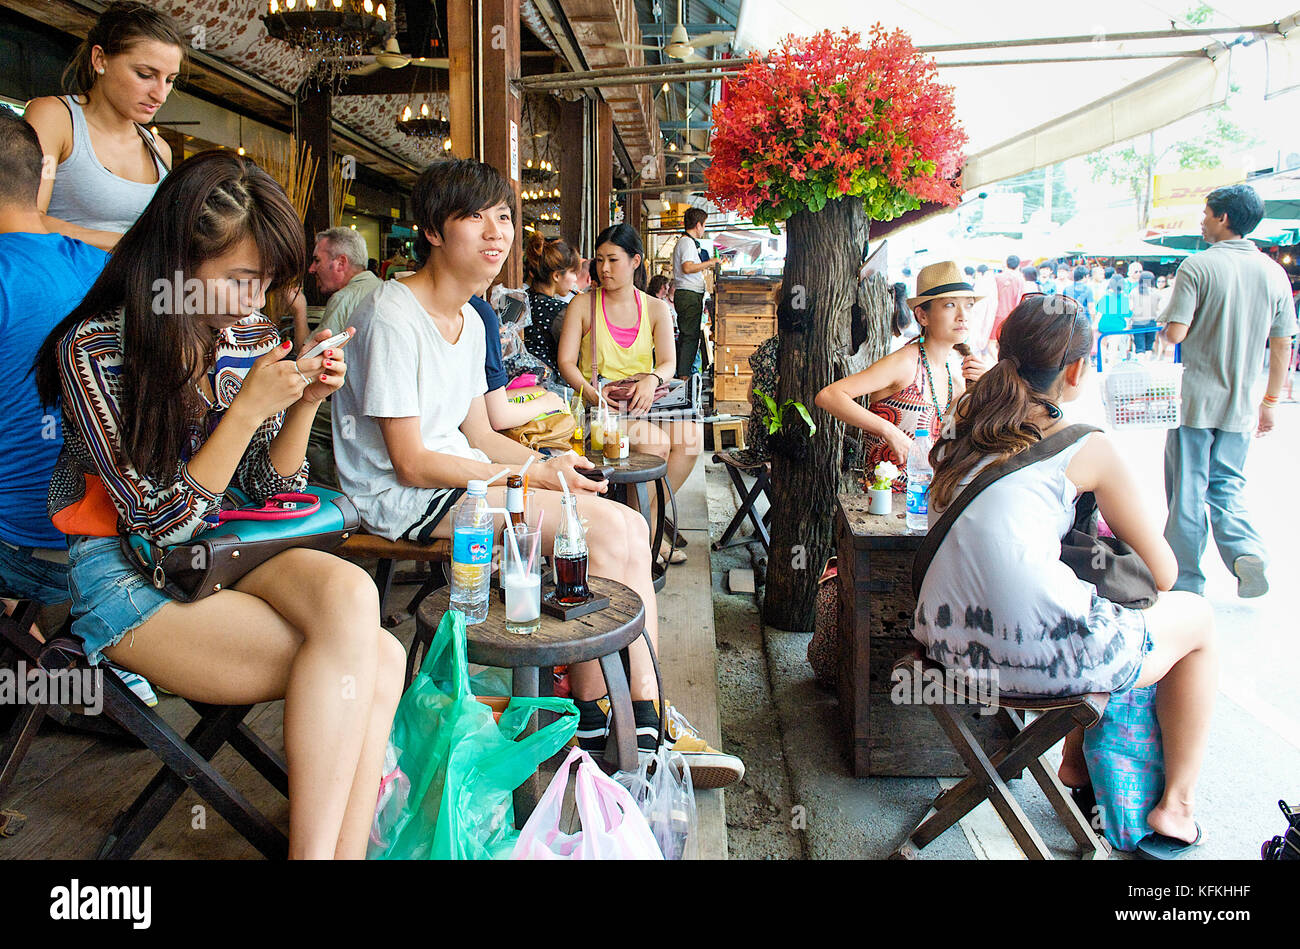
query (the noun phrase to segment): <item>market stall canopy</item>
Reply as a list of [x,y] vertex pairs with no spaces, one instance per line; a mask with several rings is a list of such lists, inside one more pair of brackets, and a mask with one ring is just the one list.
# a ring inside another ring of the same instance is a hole
[[[1265,218],[1247,237],[1262,247],[1289,246],[1300,244],[1300,220]],[[1148,237],[1145,242],[1168,248],[1182,249],[1190,253],[1208,248],[1210,245],[1197,234],[1185,233],[1181,234],[1161,234]]]
[[[941,79],[955,87],[957,112],[971,140],[962,183],[969,190],[1125,141],[1223,101],[1229,88],[1233,35],[1121,42],[1106,40],[1112,34],[1191,27],[1177,15],[1185,5],[1151,0],[1096,0],[1067,17],[1042,17],[1014,0],[986,0],[976,7],[966,0],[932,0],[920,6],[905,0],[886,0],[853,7],[838,0],[766,0],[743,7],[735,47],[756,50],[772,48],[787,34],[810,34],[824,28],[848,27],[866,33],[876,22],[906,30],[919,47],[988,41],[985,50],[936,53]],[[1300,30],[1290,30],[1300,19],[1293,0],[1236,0],[1213,12],[1205,27],[1256,26],[1278,22],[1289,35],[1274,35],[1267,40],[1270,95],[1300,86]],[[1175,52],[1198,54],[1189,58],[1148,58],[1025,65],[947,66],[943,63],[1053,59]],[[1007,41],[1066,34],[1094,37],[1089,44],[1006,48]]]

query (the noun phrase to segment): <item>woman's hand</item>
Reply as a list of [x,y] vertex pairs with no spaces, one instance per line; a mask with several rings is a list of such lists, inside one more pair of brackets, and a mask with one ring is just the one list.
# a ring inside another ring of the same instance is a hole
[[885,435],[885,440],[895,463],[899,466],[900,470],[904,470],[913,444],[913,439],[896,426],[890,425]]
[[[348,328],[349,339],[315,357],[297,360],[296,365],[303,375],[311,380],[311,384],[305,387],[300,400],[307,405],[317,404],[342,386],[346,371],[346,361],[342,351],[355,333],[354,329]],[[306,351],[333,335],[327,330],[321,330],[312,336],[304,346],[302,351]]]
[[534,464],[530,470],[530,483],[550,490],[561,491],[560,475],[562,474],[570,492],[580,494],[603,494],[607,489],[607,481],[594,481],[578,472],[582,469],[591,470],[594,466],[591,461],[572,452],[554,456],[540,463]]
[[654,401],[654,396],[659,384],[657,377],[652,374],[643,374],[637,381],[631,393],[628,403],[628,410],[633,413],[641,414],[647,412],[652,408]]
[[246,374],[240,389],[231,404],[231,409],[247,413],[257,424],[285,410],[299,400],[311,382],[300,373],[294,361],[286,358],[292,347],[292,341],[287,341],[256,359]]
[[964,379],[973,383],[991,368],[991,363],[983,357],[972,353],[971,355],[964,357],[961,366],[961,373]]

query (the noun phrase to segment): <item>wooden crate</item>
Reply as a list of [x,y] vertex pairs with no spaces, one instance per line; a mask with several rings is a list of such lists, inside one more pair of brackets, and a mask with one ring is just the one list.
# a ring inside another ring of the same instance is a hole
[[724,345],[756,346],[776,334],[776,318],[761,319],[739,316],[721,316],[717,322],[716,344]]
[[716,348],[715,366],[717,374],[731,374],[735,369],[743,373],[751,373],[749,357],[757,350],[758,346],[721,345]]
[[718,415],[749,416],[753,408],[749,401],[721,400],[715,396],[713,403],[713,412]]
[[747,303],[733,304],[720,300],[718,307],[719,319],[742,318],[740,317],[776,320],[778,306],[774,303]]
[[747,372],[740,374],[716,374],[714,380],[714,398],[718,401],[748,401],[752,387],[752,374]]

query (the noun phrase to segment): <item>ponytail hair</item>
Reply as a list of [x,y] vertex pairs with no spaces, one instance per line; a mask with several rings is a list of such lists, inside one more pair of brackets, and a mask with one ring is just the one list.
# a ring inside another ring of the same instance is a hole
[[92,51],[95,46],[101,47],[107,56],[115,56],[125,52],[138,42],[152,40],[177,47],[181,52],[184,64],[187,45],[182,29],[172,17],[146,4],[132,0],[116,0],[103,11],[75,52],[61,79],[64,91],[75,96],[86,97],[98,78],[92,63]]
[[530,285],[550,284],[555,274],[578,269],[581,263],[579,256],[563,239],[554,238],[549,239],[537,231],[533,231],[529,236],[524,249],[524,276]]
[[1086,312],[1070,297],[1054,295],[1034,295],[1023,300],[1006,319],[999,336],[1000,360],[959,398],[930,457],[935,472],[931,490],[933,501],[939,508],[948,507],[965,476],[985,457],[993,456],[995,465],[1042,439],[1042,429],[1029,417],[1037,405],[1054,415],[1059,413],[1053,398],[1065,367],[1091,354],[1092,328]]

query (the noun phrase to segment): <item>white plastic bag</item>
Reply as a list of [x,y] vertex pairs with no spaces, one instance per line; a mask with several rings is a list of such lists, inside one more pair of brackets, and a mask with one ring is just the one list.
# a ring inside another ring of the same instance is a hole
[[[575,746],[553,779],[522,830],[512,855],[514,859],[663,859],[663,854],[636,802],[624,787],[604,774],[586,753]],[[576,834],[563,833],[560,824],[571,765],[576,761],[575,796],[581,828]]]
[[644,759],[636,772],[618,772],[615,779],[629,790],[645,818],[665,858],[669,860],[695,859],[698,853],[697,814],[690,771],[683,755],[661,745],[655,755]]

